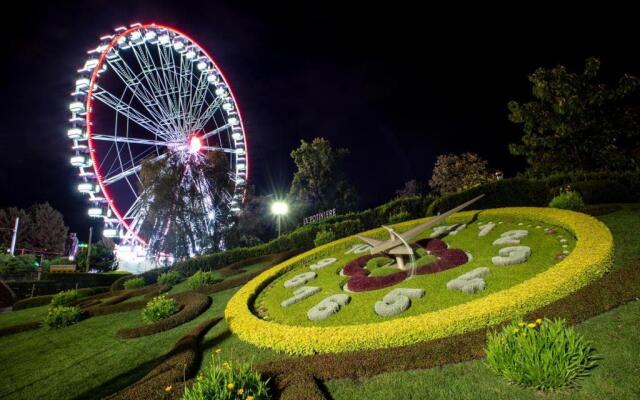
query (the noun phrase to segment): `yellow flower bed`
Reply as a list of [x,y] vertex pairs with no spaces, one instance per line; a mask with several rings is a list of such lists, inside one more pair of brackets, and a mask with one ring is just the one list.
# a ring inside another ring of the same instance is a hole
[[[225,310],[225,317],[231,330],[241,339],[257,346],[293,354],[334,353],[364,349],[389,348],[463,333],[515,318],[564,297],[604,274],[611,267],[613,254],[613,237],[608,228],[595,218],[576,212],[546,208],[523,208],[493,209],[480,212],[480,217],[485,220],[501,218],[526,219],[539,221],[565,228],[576,236],[578,242],[571,254],[545,271],[524,282],[474,301],[419,315],[382,322],[357,325],[318,327],[300,327],[280,324],[260,319],[251,312],[250,305],[255,297],[264,287],[299,261],[319,252],[352,239],[348,237],[316,248],[286,261],[266,271],[242,287],[230,300]],[[472,216],[469,211],[450,217],[454,219]],[[417,221],[409,221],[397,226],[412,225]],[[369,234],[380,232],[380,228],[364,233]]]

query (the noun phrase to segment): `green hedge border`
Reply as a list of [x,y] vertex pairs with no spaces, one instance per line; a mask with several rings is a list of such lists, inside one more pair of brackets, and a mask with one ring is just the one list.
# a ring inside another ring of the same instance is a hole
[[[36,296],[17,301],[13,306],[13,310],[16,311],[50,304],[55,294],[50,295]],[[85,288],[77,290],[80,295],[82,299],[97,294],[108,292],[110,286],[103,286],[101,287]]]
[[120,330],[116,333],[119,338],[124,339],[128,339],[151,335],[172,329],[194,319],[207,310],[211,303],[211,297],[202,294],[188,291],[180,293],[169,297],[175,300],[184,307],[175,314],[153,324],[139,326],[131,328],[125,328]]
[[[162,399],[181,399],[185,384],[190,383],[189,379],[193,378],[199,369],[201,361],[201,341],[205,334],[223,318],[219,317],[205,321],[180,338],[162,362],[155,367],[143,378],[122,390],[106,398],[110,400],[144,400],[157,398]],[[163,389],[172,385],[172,390],[167,392]]]

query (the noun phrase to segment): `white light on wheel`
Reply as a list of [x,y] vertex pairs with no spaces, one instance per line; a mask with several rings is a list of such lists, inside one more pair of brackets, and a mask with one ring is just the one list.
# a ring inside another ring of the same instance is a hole
[[103,212],[101,208],[96,207],[94,208],[89,208],[88,211],[88,215],[91,217],[101,217]]
[[83,136],[83,134],[82,129],[78,128],[72,128],[67,131],[68,138],[76,140],[77,139],[78,139]]
[[215,83],[219,81],[219,79],[217,75],[213,74],[207,76],[207,81],[210,83]]
[[86,182],[78,185],[78,191],[81,193],[90,193],[94,192],[94,185],[91,183],[86,183]]
[[228,119],[228,123],[232,125],[233,126],[238,124],[239,122],[237,118],[235,117],[231,117],[229,118]]
[[206,69],[207,69],[208,66],[206,62],[202,61],[200,61],[199,63],[198,61],[197,68],[198,70],[202,71]]
[[168,34],[164,34],[160,36],[159,37],[158,39],[160,44],[165,45],[170,43],[170,38]]
[[191,50],[189,50],[185,53],[185,57],[188,59],[193,59],[196,55],[195,51]]
[[241,140],[243,138],[242,134],[238,132],[235,132],[232,134],[232,138],[237,141],[237,140]]
[[151,40],[155,38],[156,37],[156,33],[155,32],[150,30],[145,33],[145,39],[147,40]]
[[71,165],[78,167],[83,166],[87,164],[87,160],[85,156],[79,155],[77,156],[75,156],[71,157],[70,161]]
[[103,230],[103,236],[109,238],[115,237],[117,236],[117,232],[116,229],[108,228],[107,228]]
[[76,113],[83,112],[85,109],[84,103],[77,101],[70,103],[69,108],[71,112]]

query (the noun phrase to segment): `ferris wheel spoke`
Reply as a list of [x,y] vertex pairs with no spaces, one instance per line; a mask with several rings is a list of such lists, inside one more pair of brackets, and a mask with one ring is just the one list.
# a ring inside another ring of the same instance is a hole
[[215,114],[220,108],[222,101],[221,97],[217,97],[212,103],[208,105],[208,106],[202,114],[196,118],[195,122],[192,127],[193,131],[198,131],[202,129],[206,124]]
[[200,139],[206,139],[210,137],[218,134],[223,131],[228,129],[231,128],[231,125],[227,123],[223,125],[200,136]]
[[136,99],[141,103],[146,110],[158,124],[162,125],[161,121],[166,120],[167,116],[163,115],[164,110],[160,106],[157,99],[149,90],[140,79],[139,77],[119,55],[106,60],[116,74],[128,88]]
[[117,97],[105,89],[97,85],[93,93],[93,97],[114,110],[128,119],[134,122],[151,133],[155,136],[160,136],[166,139],[168,138],[166,133],[159,126],[156,121],[153,121],[135,109],[122,101]]
[[[102,183],[106,185],[110,185],[126,177],[136,173],[142,168],[142,163],[140,163],[126,170],[124,170],[119,173],[104,179],[103,179]],[[167,153],[164,153],[154,158],[149,160],[149,162],[154,162],[162,159],[166,157]]]
[[199,115],[205,100],[209,82],[208,82],[204,73],[201,73],[196,86],[194,92],[192,99],[189,106],[188,121],[189,129],[193,130],[193,125],[195,121],[194,116]]
[[201,149],[206,151],[221,152],[236,154],[234,153],[238,152],[234,149],[221,147],[213,146],[201,146]]
[[165,124],[173,130],[178,132],[178,127],[175,120],[172,117],[170,103],[164,93],[168,92],[165,80],[160,75],[152,55],[145,42],[142,46],[134,47],[133,51],[140,67],[145,80],[148,82],[151,89],[151,96],[155,101],[159,110],[162,115],[161,124]]
[[115,142],[120,143],[141,144],[157,146],[168,146],[177,145],[177,142],[173,142],[161,141],[145,139],[133,138],[121,136],[116,136],[96,134],[92,134],[91,137],[95,140]]

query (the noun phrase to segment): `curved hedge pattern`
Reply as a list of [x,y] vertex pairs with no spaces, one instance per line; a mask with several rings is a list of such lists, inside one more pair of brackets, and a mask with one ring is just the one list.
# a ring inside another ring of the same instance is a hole
[[210,306],[211,302],[211,297],[199,293],[191,292],[183,292],[170,297],[179,302],[183,307],[181,310],[165,319],[149,325],[144,325],[136,327],[122,329],[117,332],[117,336],[121,338],[133,338],[146,336],[169,330],[182,324],[192,320],[198,316]]
[[[570,255],[547,270],[522,283],[471,302],[416,316],[377,323],[324,327],[301,327],[278,324],[260,319],[251,312],[250,305],[260,290],[300,260],[350,239],[346,238],[314,249],[291,259],[263,273],[239,290],[229,302],[225,310],[225,317],[231,330],[242,339],[257,346],[270,348],[292,354],[334,353],[365,349],[388,348],[464,333],[516,317],[564,297],[604,274],[611,267],[613,252],[613,237],[608,228],[593,217],[571,211],[543,208],[516,207],[482,211],[479,216],[487,219],[504,218],[519,218],[536,220],[563,227],[573,233],[577,239],[576,247]],[[365,233],[371,235],[380,229]]]

